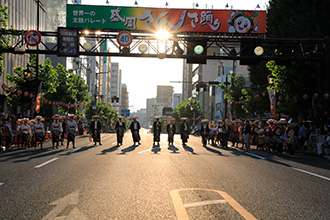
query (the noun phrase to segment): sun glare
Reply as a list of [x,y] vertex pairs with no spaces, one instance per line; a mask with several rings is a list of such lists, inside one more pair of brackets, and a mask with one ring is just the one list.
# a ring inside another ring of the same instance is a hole
[[164,30],[159,30],[156,34],[157,38],[160,40],[166,40],[170,37],[170,33],[168,31]]

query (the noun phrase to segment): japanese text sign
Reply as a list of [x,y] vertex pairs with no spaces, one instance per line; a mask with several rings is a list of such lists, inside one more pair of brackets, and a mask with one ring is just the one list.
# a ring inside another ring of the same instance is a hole
[[102,6],[80,5],[67,5],[67,27],[93,29],[118,30],[140,31],[155,32],[161,29],[165,29],[172,33],[194,32],[195,33],[221,33],[244,34],[266,34],[266,11],[250,11],[222,10],[178,9],[156,8],[125,7],[115,6]]
[[57,55],[60,56],[70,56],[75,57],[79,56],[78,51],[79,53],[78,36],[78,29],[67,28],[59,27],[58,30],[58,42],[57,50],[58,48]]

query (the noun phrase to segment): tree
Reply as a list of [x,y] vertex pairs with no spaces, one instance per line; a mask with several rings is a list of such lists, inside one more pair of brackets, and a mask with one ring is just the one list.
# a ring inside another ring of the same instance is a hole
[[94,115],[98,115],[101,116],[100,119],[101,121],[104,125],[109,126],[113,124],[115,122],[118,115],[116,111],[110,105],[110,107],[105,104],[107,103],[101,102],[96,102],[96,110],[92,109],[92,105],[93,106],[95,102],[95,98],[92,96],[91,95],[89,103],[86,105],[85,112],[84,112],[87,119],[92,119],[93,114]]
[[[330,35],[330,14],[324,12],[330,10],[330,5],[328,0],[270,0],[267,17],[267,38],[325,38]],[[285,113],[296,118],[311,117],[310,111],[312,99],[305,100],[302,98],[305,93],[308,97],[312,97],[315,92],[321,93],[326,91],[330,82],[326,82],[325,70],[321,68],[322,64],[315,62],[292,62],[284,68],[281,66],[277,67],[276,63],[272,61],[267,64],[268,69],[276,78],[279,77],[273,86],[276,90],[278,99],[277,101],[278,107],[278,111]],[[261,83],[254,84],[254,80],[260,76],[264,79],[264,75],[257,69],[250,68],[250,72],[251,80],[254,85],[263,85]],[[318,46],[318,52],[325,49]],[[327,45],[327,50],[329,50],[330,45]],[[324,110],[327,107],[323,106]]]
[[[193,125],[194,113],[195,115],[195,119],[199,117],[200,118],[202,118],[198,116],[202,116],[203,112],[202,106],[199,101],[196,100],[191,98],[192,99],[186,100],[186,99],[179,103],[177,106],[173,111],[173,116],[176,120],[177,123],[179,123],[181,117],[186,117],[190,120],[187,122],[188,126],[192,126]],[[198,120],[194,122],[197,124],[197,123]]]
[[[45,64],[38,64],[39,73],[38,75],[38,79],[36,79],[36,55],[32,54],[25,68],[21,67],[16,67],[13,69],[14,73],[13,75],[7,74],[6,77],[12,85],[11,87],[14,89],[15,93],[10,93],[10,88],[6,88],[8,103],[12,106],[22,106],[23,112],[29,110],[33,100],[28,96],[21,95],[26,93],[36,95],[36,90],[42,81],[42,97],[47,100],[72,104],[74,104],[76,100],[79,103],[88,101],[88,87],[80,76],[71,73],[60,64],[54,69],[49,59],[45,59]],[[41,108],[44,116],[49,117],[53,115],[53,105],[41,101]],[[67,113],[67,108],[59,107],[60,113]],[[23,93],[19,96],[16,91],[20,90]],[[75,109],[71,109],[71,113],[75,113]]]
[[[56,71],[54,71],[52,66],[50,60],[46,59],[45,64],[38,64],[39,72],[38,81],[36,78],[36,73],[35,69],[36,63],[36,55],[31,55],[27,64],[26,68],[20,67],[14,67],[13,71],[13,75],[8,74],[4,77],[13,85],[11,87],[16,91],[21,90],[22,94],[26,92],[29,94],[36,95],[36,90],[39,86],[40,82],[42,82],[42,91],[47,94],[48,93],[52,93],[56,92],[56,88],[58,84],[57,81],[57,75]],[[12,106],[22,106],[22,110],[26,111],[30,109],[32,102],[32,98],[21,95],[17,95],[11,94],[7,96],[8,103]],[[9,94],[9,87],[7,90],[7,94]]]

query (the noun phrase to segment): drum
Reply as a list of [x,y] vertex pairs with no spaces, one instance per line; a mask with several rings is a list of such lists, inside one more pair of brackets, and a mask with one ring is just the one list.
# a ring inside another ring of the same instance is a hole
[[258,145],[262,145],[265,144],[265,138],[263,137],[259,137],[259,139],[258,137],[256,141]]
[[282,134],[282,132],[281,127],[275,127],[274,132],[275,135],[277,136],[281,136]]

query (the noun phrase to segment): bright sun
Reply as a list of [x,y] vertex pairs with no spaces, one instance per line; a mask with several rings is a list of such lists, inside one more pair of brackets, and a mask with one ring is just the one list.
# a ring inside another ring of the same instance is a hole
[[164,30],[159,30],[156,34],[157,38],[160,40],[166,40],[170,37],[170,33],[168,31]]

